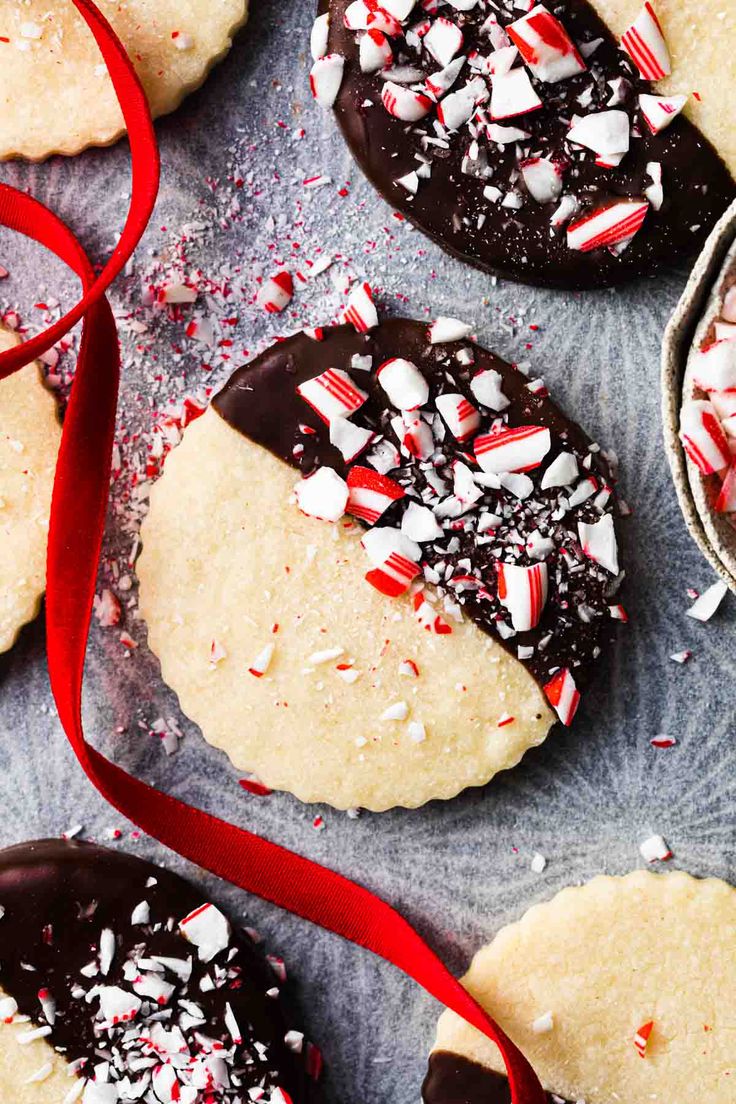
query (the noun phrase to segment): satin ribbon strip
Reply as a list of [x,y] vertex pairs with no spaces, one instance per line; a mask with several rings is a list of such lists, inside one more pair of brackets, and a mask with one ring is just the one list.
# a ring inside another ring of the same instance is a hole
[[0,185],[0,223],[41,243],[68,265],[81,279],[83,294],[78,304],[50,328],[0,356],[0,378],[6,377],[50,348],[80,319],[84,319],[77,367],[63,429],[51,510],[48,553],[46,613],[49,675],[61,722],[86,776],[112,806],[154,838],[191,861],[238,886],[366,948],[395,965],[498,1045],[506,1064],[513,1104],[544,1104],[545,1097],[536,1076],[521,1052],[458,982],[408,922],[383,900],[345,877],[156,790],[117,767],[87,744],[82,727],[81,702],[84,662],[106,514],[120,369],[118,340],[114,318],[104,293],[133,252],[150,218],[158,189],[159,157],[146,96],[120,41],[91,0],[72,0],[95,36],[113,81],[129,132],[133,170],[132,198],[125,228],[115,251],[98,278],[74,233],[44,205],[6,185]]

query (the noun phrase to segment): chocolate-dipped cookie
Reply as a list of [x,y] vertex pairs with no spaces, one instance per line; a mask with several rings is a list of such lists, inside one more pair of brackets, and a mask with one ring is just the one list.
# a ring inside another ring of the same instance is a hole
[[193,886],[173,873],[135,857],[88,844],[45,839],[0,851],[0,1098],[17,1104],[145,1102],[149,1104],[239,1104],[243,1101],[286,1104],[311,1100],[308,1055],[314,1057],[300,1033],[288,1028],[279,994],[280,980],[243,929],[234,925]]
[[[713,1104],[732,1104],[736,1071],[733,1025],[736,1020],[736,959],[732,951],[736,928],[736,890],[717,879],[699,880],[682,873],[660,875],[639,871],[622,878],[599,877],[584,886],[562,890],[552,901],[532,907],[520,921],[507,927],[476,955],[462,983],[524,1051],[548,1092],[549,1104],[628,1104],[652,1101],[686,1104],[698,1098]],[[500,1055],[496,1047],[453,1013],[442,1014],[423,1089],[424,1104],[509,1104],[510,1096]]]
[[236,372],[170,457],[152,494],[139,563],[140,605],[165,678],[209,742],[224,749],[239,768],[254,772],[267,787],[289,790],[304,800],[381,810],[396,805],[412,807],[487,781],[542,740],[558,717],[568,725],[617,619],[626,617],[615,595],[620,577],[611,475],[600,449],[550,400],[541,380],[533,380],[468,339],[470,327],[446,317],[429,325],[397,318],[379,323],[369,293],[358,286],[347,309],[352,325],[291,336]]
[[404,0],[322,0],[312,37],[312,89],[320,104],[334,107],[338,123],[360,167],[389,202],[449,252],[488,271],[528,283],[563,288],[595,288],[646,274],[697,249],[735,192],[736,153],[732,113],[723,110],[723,90],[736,80],[732,42],[717,0],[663,0],[654,8],[637,0],[561,0],[547,5],[505,0],[432,0],[428,4]]

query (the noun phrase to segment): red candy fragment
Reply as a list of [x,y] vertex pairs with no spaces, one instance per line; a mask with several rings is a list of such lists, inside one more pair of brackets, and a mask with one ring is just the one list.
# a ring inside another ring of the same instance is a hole
[[566,726],[570,725],[577,710],[580,700],[580,694],[577,689],[574,678],[568,668],[563,668],[558,671],[544,687],[545,694],[557,713],[560,720]]
[[547,600],[548,588],[548,572],[546,563],[542,562],[527,566],[498,562],[496,566],[498,585],[498,598],[501,603],[511,614],[513,628],[517,631],[528,631],[536,627],[540,619]]
[[400,530],[389,527],[375,528],[364,535],[361,543],[375,568],[365,575],[366,580],[382,593],[390,597],[397,597],[406,592],[412,582],[420,572],[418,564],[421,554],[419,546],[404,535]]
[[266,281],[259,290],[257,296],[257,304],[270,313],[279,313],[284,310],[291,300],[293,295],[293,280],[289,271],[281,271]]
[[403,121],[410,122],[416,122],[425,117],[433,106],[432,101],[425,95],[388,80],[383,87],[381,97],[383,105],[389,114]]
[[464,442],[479,428],[481,420],[480,413],[465,396],[455,393],[448,393],[437,397],[436,404],[437,409],[453,435],[460,442]]
[[349,493],[347,507],[347,512],[371,525],[375,524],[392,503],[404,497],[405,491],[398,483],[386,476],[378,473],[373,469],[361,466],[354,466],[347,475],[347,482]]
[[448,635],[452,633],[452,627],[437,613],[435,608],[425,597],[423,592],[419,591],[413,596],[413,603],[415,614],[420,625],[426,631],[438,635]]
[[634,1036],[634,1047],[641,1058],[645,1058],[649,1039],[651,1035],[654,1025],[654,1021],[650,1021],[638,1028]]
[[681,415],[680,438],[689,458],[703,474],[712,474],[729,465],[731,460],[728,443],[713,405],[708,400],[693,400],[684,404]]
[[340,417],[348,417],[359,409],[367,399],[367,394],[355,385],[349,375],[341,369],[329,368],[322,374],[297,386],[297,392],[328,425],[334,419]]

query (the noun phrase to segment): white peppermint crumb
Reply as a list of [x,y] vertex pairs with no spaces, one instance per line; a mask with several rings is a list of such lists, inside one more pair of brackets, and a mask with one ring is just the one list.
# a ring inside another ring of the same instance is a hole
[[537,852],[533,856],[530,865],[531,871],[536,874],[540,874],[545,870],[547,863],[546,858],[541,853]]
[[543,1034],[550,1033],[554,1027],[554,1021],[552,1011],[547,1011],[535,1019],[532,1024],[532,1031],[536,1034]]
[[664,838],[660,835],[655,834],[651,836],[641,844],[639,849],[642,856],[648,863],[653,863],[659,861],[665,861],[672,857],[672,853]]

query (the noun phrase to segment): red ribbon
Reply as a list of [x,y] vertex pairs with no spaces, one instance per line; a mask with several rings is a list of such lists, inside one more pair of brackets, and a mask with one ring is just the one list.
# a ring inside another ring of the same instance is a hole
[[68,227],[40,202],[0,183],[0,223],[39,242],[52,251],[80,277],[84,294],[79,303],[47,331],[0,355],[0,378],[6,377],[50,348],[80,319],[84,320],[76,373],[64,424],[52,500],[47,565],[47,640],[50,680],[62,725],[88,778],[111,804],[150,835],[189,860],[236,885],[364,947],[391,962],[498,1045],[507,1067],[513,1104],[544,1104],[545,1097],[535,1074],[521,1052],[452,975],[406,920],[384,901],[350,880],[253,834],[189,806],[127,774],[86,744],[81,717],[81,696],[85,655],[107,505],[120,366],[116,326],[105,292],[132,254],[152,214],[159,182],[159,156],[145,93],[120,41],[91,0],[73,0],[94,35],[111,76],[122,109],[130,139],[133,174],[132,199],[124,231],[110,260],[97,278],[82,246]]

